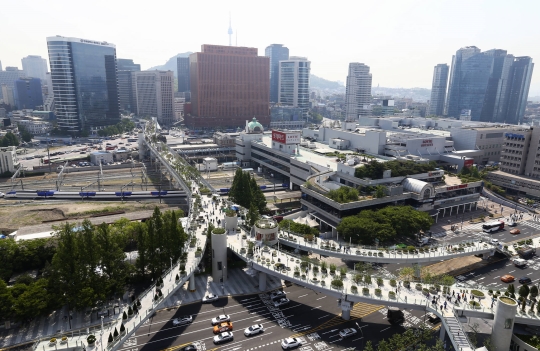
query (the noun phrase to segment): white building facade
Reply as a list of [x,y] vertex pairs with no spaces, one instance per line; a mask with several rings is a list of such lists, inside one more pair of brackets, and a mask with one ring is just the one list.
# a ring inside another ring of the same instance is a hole
[[41,56],[35,55],[29,55],[29,56],[22,58],[22,66],[27,76],[27,77],[38,78],[43,81],[46,81],[47,77],[46,76],[48,70],[47,67],[47,63],[46,59],[42,58]]
[[372,76],[369,71],[370,67],[362,63],[349,63],[349,70],[347,78],[345,103],[346,109],[346,120],[356,120],[360,116],[367,116],[371,115],[371,96]]
[[148,71],[132,72],[134,99],[136,103],[136,112],[138,116],[157,117],[158,123],[166,125],[171,125],[175,120],[174,95],[174,76],[172,71]]

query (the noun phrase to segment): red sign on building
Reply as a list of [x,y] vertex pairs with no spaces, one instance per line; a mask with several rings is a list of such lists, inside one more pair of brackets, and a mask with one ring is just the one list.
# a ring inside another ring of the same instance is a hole
[[298,132],[288,133],[272,130],[272,140],[283,144],[296,144],[300,143],[300,133]]
[[473,166],[474,162],[474,159],[466,159],[464,162],[464,167],[469,167]]

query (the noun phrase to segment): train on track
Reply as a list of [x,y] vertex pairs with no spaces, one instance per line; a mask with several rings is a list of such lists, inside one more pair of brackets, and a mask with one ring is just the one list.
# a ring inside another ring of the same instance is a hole
[[118,192],[92,191],[84,191],[76,192],[49,190],[19,190],[15,191],[10,191],[5,194],[5,199],[32,199],[34,200],[47,199],[70,200],[68,199],[79,200],[122,200],[120,199],[128,200],[156,198],[171,198],[186,197],[186,193],[183,191],[170,190],[152,191],[122,191]]

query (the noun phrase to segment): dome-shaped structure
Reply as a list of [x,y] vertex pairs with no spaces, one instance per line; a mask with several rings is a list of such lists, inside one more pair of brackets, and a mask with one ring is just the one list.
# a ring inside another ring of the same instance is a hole
[[250,133],[263,133],[264,129],[262,125],[258,122],[256,118],[254,117],[251,122],[250,121],[247,125],[247,132]]
[[417,179],[411,178],[406,178],[402,183],[403,187],[406,191],[413,192],[421,195],[422,199],[427,199],[435,196],[435,191],[433,185],[429,183]]

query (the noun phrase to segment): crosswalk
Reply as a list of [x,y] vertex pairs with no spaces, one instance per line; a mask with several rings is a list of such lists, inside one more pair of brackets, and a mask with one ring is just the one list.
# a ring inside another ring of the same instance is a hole
[[350,320],[345,320],[341,318],[341,314],[335,316],[329,320],[314,328],[295,334],[289,337],[301,337],[306,335],[311,334],[324,329],[333,327],[350,321],[362,318],[370,314],[379,310],[385,306],[381,305],[375,305],[364,303],[356,303],[353,307],[350,312]]
[[531,227],[540,231],[540,223],[531,221],[523,221],[525,222],[520,222],[520,224],[525,225]]

